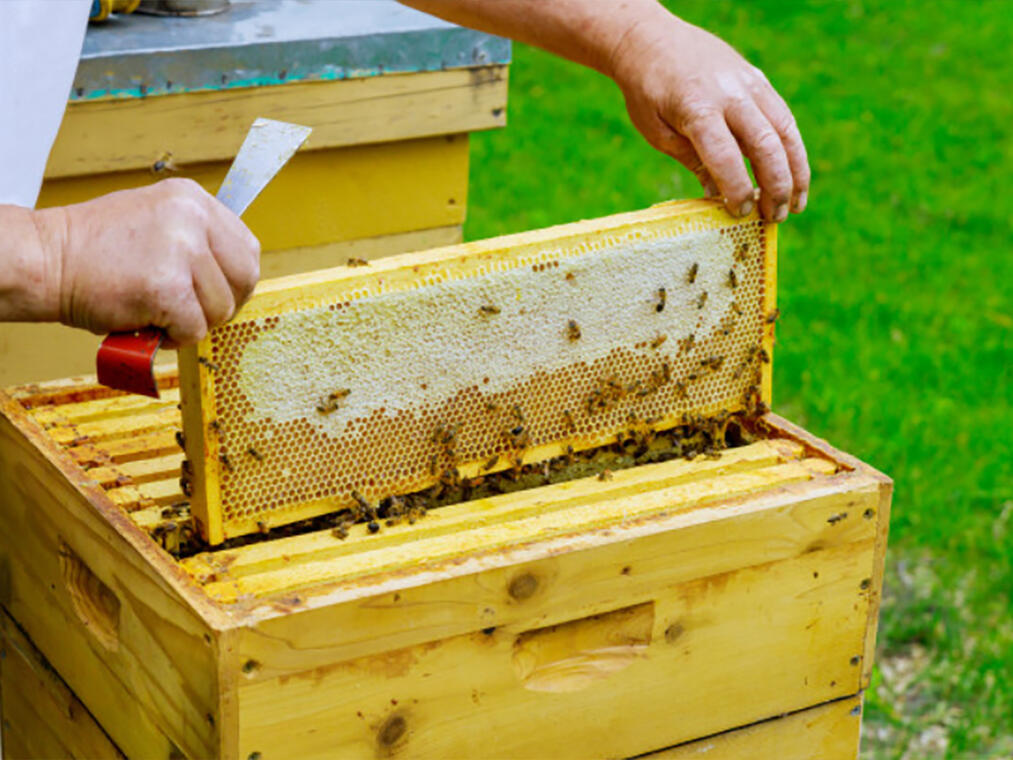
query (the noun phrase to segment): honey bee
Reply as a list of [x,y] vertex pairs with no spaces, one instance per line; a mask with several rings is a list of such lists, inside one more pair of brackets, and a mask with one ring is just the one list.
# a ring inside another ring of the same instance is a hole
[[182,431],[177,430],[175,433],[175,440],[178,446],[185,451],[186,446],[185,443],[185,439],[184,435]]
[[703,309],[708,299],[708,295],[707,291],[703,291],[696,301],[697,307],[699,309]]
[[691,285],[695,282],[699,270],[699,266],[697,262],[694,262],[691,266],[687,274],[687,283]]
[[247,450],[247,454],[254,458],[257,462],[262,462],[264,458],[262,454],[258,450],[251,446]]
[[667,335],[658,335],[651,341],[650,346],[653,349],[657,349],[664,344],[667,339]]
[[758,357],[762,363],[770,363],[771,359],[769,354],[764,348],[760,348],[758,352]]
[[748,257],[749,250],[750,246],[749,243],[741,243],[738,247],[735,254],[735,258],[740,261],[745,261]]
[[149,167],[152,174],[158,177],[165,177],[173,175],[179,170],[174,160],[172,152],[167,151],[162,153],[158,159]]
[[695,333],[690,333],[687,337],[679,341],[679,349],[680,353],[684,353],[690,351],[694,345],[695,341]]
[[357,519],[362,519],[368,517],[372,520],[375,516],[375,510],[372,504],[361,495],[358,491],[353,489],[351,493],[352,498],[357,502],[357,508],[353,513]]
[[712,356],[700,361],[701,366],[707,367],[715,371],[721,368],[724,362],[725,357],[721,355],[716,356]]
[[349,534],[348,525],[344,522],[343,522],[336,526],[332,530],[332,535],[337,538],[341,540],[345,540]]
[[346,399],[350,393],[350,389],[340,389],[330,393],[327,397],[323,398],[316,406],[317,413],[325,414],[330,414],[339,408],[340,403]]
[[775,308],[775,309],[766,315],[764,320],[766,324],[774,324],[779,317],[780,313],[779,309]]
[[498,463],[499,459],[499,454],[494,454],[483,466],[483,471],[489,471]]
[[742,316],[743,311],[737,302],[733,301],[731,305],[732,310],[738,315]]
[[524,423],[525,419],[523,412],[520,406],[515,403],[512,407],[512,411],[515,417],[519,422]]
[[727,281],[730,288],[733,289],[737,288],[738,283],[738,279],[734,269],[730,269],[728,273]]
[[219,459],[220,463],[229,471],[233,471],[233,467],[231,462],[228,456],[224,453],[219,453]]
[[581,329],[575,320],[569,319],[567,327],[567,337],[569,341],[574,342],[581,338]]
[[490,412],[496,412],[500,410],[500,406],[495,403],[490,401],[485,403],[485,409]]
[[572,464],[574,460],[574,447],[571,445],[567,445],[565,455],[567,464]]
[[258,532],[262,535],[267,535],[269,532],[269,528],[266,522],[262,521],[257,521],[256,525]]
[[207,358],[203,356],[198,356],[198,362],[206,367],[213,372],[218,372],[220,368],[218,365],[212,362]]
[[738,380],[742,375],[746,367],[746,363],[740,363],[733,372],[732,377],[733,380]]
[[613,479],[613,475],[610,469],[606,469],[597,475],[597,479],[600,481],[609,481]]
[[662,365],[662,374],[663,380],[666,384],[671,381],[672,377],[671,372],[671,368],[670,364],[667,359]]
[[571,410],[565,409],[563,412],[564,419],[567,425],[571,432],[576,432],[576,427]]
[[655,307],[657,313],[663,312],[667,302],[667,293],[666,288],[662,287],[658,289],[657,294],[658,302]]
[[688,393],[687,388],[685,384],[681,382],[677,382],[675,385],[677,391],[677,395],[679,398],[686,399],[688,398]]
[[434,476],[436,475],[439,456],[437,454],[433,454],[430,458],[429,467],[429,473]]
[[221,423],[216,419],[209,422],[209,428],[217,434],[220,435],[221,433]]
[[347,265],[349,267],[358,267],[369,266],[369,262],[362,258],[354,257],[348,258]]
[[500,308],[494,305],[483,305],[479,307],[480,313],[484,315],[493,315],[498,314],[502,311]]

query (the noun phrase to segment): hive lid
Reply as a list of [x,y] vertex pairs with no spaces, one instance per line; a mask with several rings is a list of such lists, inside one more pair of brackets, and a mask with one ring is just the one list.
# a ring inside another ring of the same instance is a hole
[[682,201],[635,212],[264,282],[232,322],[215,330],[195,348],[180,352],[181,385],[193,512],[209,543],[349,507],[427,487],[448,474],[472,477],[606,443],[632,427],[666,429],[700,416],[740,411],[770,396],[777,230],[754,216],[735,220],[713,201]]

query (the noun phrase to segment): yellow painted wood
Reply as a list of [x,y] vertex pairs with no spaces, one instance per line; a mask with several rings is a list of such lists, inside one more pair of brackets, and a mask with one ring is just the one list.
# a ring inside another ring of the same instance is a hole
[[160,399],[134,395],[123,395],[89,401],[41,407],[32,411],[32,416],[42,425],[48,428],[55,425],[68,424],[77,424],[102,420],[109,420],[119,417],[156,412],[162,409],[175,406],[179,401],[179,389],[162,391]]
[[[765,265],[765,286],[763,295],[764,315],[772,315],[777,307],[777,241],[778,229],[777,225],[768,225],[764,251]],[[761,365],[760,386],[762,398],[769,407],[773,402],[773,372],[775,323],[771,323],[767,329],[762,342],[762,348],[766,351],[769,361]]]
[[[618,600],[631,605],[650,598],[662,586],[801,555],[816,547],[831,547],[870,539],[875,535],[875,524],[854,515],[830,523],[829,518],[876,501],[880,485],[871,478],[852,474],[819,482],[797,483],[752,497],[701,508],[650,517],[599,530],[522,543],[499,551],[418,564],[412,567],[318,587],[315,591],[284,595],[275,599],[243,599],[234,608],[245,613],[246,626],[241,633],[242,655],[260,664],[252,679],[309,671],[352,658],[380,653],[495,626],[515,626],[523,630],[610,611]],[[510,592],[511,585],[525,575],[534,579],[534,592],[520,605]]]
[[[546,512],[532,517],[518,518],[497,525],[458,531],[408,543],[331,559],[308,562],[296,566],[245,577],[217,581],[204,587],[212,597],[231,602],[246,596],[263,596],[296,590],[331,580],[338,581],[395,570],[399,567],[450,559],[464,552],[487,552],[515,544],[525,536],[534,535],[545,538],[581,531],[588,531],[655,514],[695,507],[764,491],[831,473],[835,466],[822,460],[806,460],[715,479],[658,489],[645,494],[638,500],[620,498],[613,501],[585,503],[577,507]],[[357,535],[364,536],[365,526],[358,526]]]
[[51,667],[6,612],[0,609],[0,688],[2,694],[3,760],[36,760],[40,758],[79,758],[91,760],[122,760],[123,756],[84,706]]
[[[468,505],[453,506],[460,524],[451,531],[425,518],[416,537],[362,539],[342,556],[328,554],[317,535],[215,553],[228,572],[250,580],[292,564],[334,567],[295,589],[281,585],[263,597],[236,596],[234,605],[214,604],[74,463],[69,446],[59,447],[12,398],[0,393],[0,603],[12,610],[71,687],[129,756],[270,757],[276,756],[527,757],[627,757],[726,731],[858,693],[869,665],[890,484],[881,474],[771,414],[760,423],[775,440],[727,452],[719,459],[671,463],[615,473],[612,481],[585,481],[473,504],[474,523],[465,521]],[[82,382],[66,382],[13,392],[29,406],[90,403],[106,393]],[[838,730],[820,733],[816,723],[799,731],[812,739],[816,757],[836,759]],[[119,450],[138,468],[150,453]],[[136,512],[137,521],[154,526],[154,507]],[[124,444],[114,439],[93,444],[92,455],[104,447]],[[24,749],[28,738],[16,734],[12,747]],[[144,484],[169,487],[168,477]]]
[[143,506],[160,505],[167,505],[179,502],[185,499],[180,490],[179,477],[169,480],[163,480],[111,489],[107,493],[114,504],[128,511],[132,511]]
[[858,756],[862,701],[862,696],[852,696],[734,730],[642,756],[639,760],[743,760],[747,758],[758,760],[855,760]]
[[[406,255],[388,257],[368,267],[340,267],[262,282],[235,320],[250,321],[326,304],[343,297],[354,300],[365,295],[414,290],[422,283],[464,278],[493,268],[512,266],[549,248],[577,253],[603,245],[603,240],[618,240],[624,235],[649,236],[693,229],[730,227],[743,222],[728,215],[719,202],[696,200],[658,204],[650,209]],[[190,459],[202,459],[194,480],[193,510],[203,536],[214,545],[226,538],[256,531],[259,525],[275,526],[335,511],[336,497],[309,498],[299,503],[224,520],[220,485],[219,438],[208,429],[216,414],[216,381],[211,366],[211,335],[196,346],[180,351],[180,374],[183,383],[184,433],[194,447]],[[569,445],[582,450],[612,441],[615,429],[601,429],[523,450],[522,458],[526,463],[564,454]],[[746,402],[740,396],[722,399],[718,405],[691,410],[703,414],[741,410]],[[685,409],[663,416],[651,424],[656,429],[667,429],[683,422]],[[485,469],[483,458],[459,462],[458,469],[464,476],[473,476]],[[773,234],[766,234],[765,269],[775,265],[777,243]],[[763,396],[769,400],[769,363],[761,367]],[[436,473],[413,480],[413,490],[433,485]],[[502,457],[489,471],[502,470],[512,465],[507,457]],[[772,333],[764,332],[768,355],[773,351]],[[376,484],[382,490],[387,484]]]
[[17,621],[123,751],[131,757],[210,756],[218,752],[220,735],[213,721],[218,711],[219,689],[216,640],[210,633],[221,622],[213,606],[207,605],[148,538],[46,437],[44,431],[12,400],[0,392],[0,603]]
[[163,431],[179,423],[180,415],[174,404],[148,413],[94,420],[66,426],[55,426],[49,429],[49,436],[58,444],[72,444],[76,442],[98,442],[131,437],[155,431]]
[[[391,143],[299,152],[252,204],[243,218],[268,252],[457,225],[464,221],[467,196],[468,164],[468,139],[466,133]],[[52,180],[44,183],[37,205],[44,207],[81,202],[112,191],[147,185],[158,180],[144,169],[125,172]],[[182,166],[178,176],[193,178],[213,194],[217,192],[231,161]]]
[[73,460],[82,465],[105,464],[112,462],[121,463],[173,454],[179,450],[174,431],[160,429],[155,432],[147,433],[130,438],[108,441],[101,443],[86,443],[69,448],[68,452]]
[[184,455],[180,453],[153,458],[126,462],[119,465],[91,468],[87,470],[87,477],[104,487],[114,484],[121,479],[126,478],[135,484],[175,478],[178,480]]
[[507,66],[492,66],[436,72],[401,74],[328,82],[319,82],[131,99],[96,100],[69,104],[47,166],[47,178],[147,169],[168,154],[177,165],[232,160],[254,118],[265,117],[311,126],[314,130],[304,151],[394,141],[502,127],[506,124]]
[[[624,757],[858,692],[861,670],[849,660],[862,650],[866,621],[854,608],[863,605],[858,584],[873,562],[874,542],[870,540],[809,552],[786,560],[654,587],[649,598],[627,597],[599,618],[567,620],[554,631],[530,631],[501,626],[331,665],[291,677],[272,678],[240,686],[240,754],[312,758],[396,755],[407,758],[486,757],[542,757],[563,758]],[[531,682],[532,636],[553,635],[537,655],[544,677]],[[631,576],[637,573],[637,559],[631,559]]]
[[406,523],[387,527],[381,534],[371,535],[363,525],[351,526],[348,538],[338,541],[328,530],[197,555],[180,563],[196,578],[211,573],[222,575],[221,567],[227,568],[227,577],[234,578],[286,568],[290,570],[303,562],[318,562],[334,557],[406,544],[467,529],[487,529],[506,522],[571,507],[601,502],[661,489],[774,466],[802,457],[802,446],[785,441],[772,440],[721,452],[717,459],[698,458],[694,461],[679,460],[616,472],[610,480],[601,481],[593,477],[439,508],[430,512],[425,519],[414,525]]

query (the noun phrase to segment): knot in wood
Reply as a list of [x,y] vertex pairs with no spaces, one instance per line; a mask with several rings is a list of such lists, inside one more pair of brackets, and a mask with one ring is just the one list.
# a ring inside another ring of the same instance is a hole
[[381,727],[378,733],[378,740],[381,745],[388,747],[393,745],[399,741],[406,733],[407,727],[406,721],[404,717],[400,715],[394,715],[389,718]]
[[525,600],[533,596],[538,586],[538,580],[530,573],[524,573],[514,578],[511,582],[508,589],[510,596],[515,599],[521,601]]

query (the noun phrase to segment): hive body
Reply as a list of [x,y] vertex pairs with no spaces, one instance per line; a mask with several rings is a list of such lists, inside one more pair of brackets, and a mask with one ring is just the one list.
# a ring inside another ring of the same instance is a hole
[[[164,447],[179,424],[170,374],[160,412],[151,400],[118,395],[86,383],[0,394],[0,605],[48,660],[120,752],[129,757],[534,757],[629,757],[696,740],[660,755],[675,758],[721,747],[726,756],[809,758],[855,758],[861,697],[872,663],[890,494],[887,478],[771,414],[757,422],[757,441],[693,461],[677,460],[620,471],[604,482],[593,477],[436,509],[416,525],[400,524],[375,535],[355,524],[344,541],[324,530],[209,551],[176,562],[160,548],[180,495],[176,476],[164,469]],[[93,731],[83,719],[38,727],[40,742],[56,731]],[[52,698],[19,690],[3,709],[26,711],[25,700]],[[24,722],[12,745],[21,747],[33,737]],[[0,684],[16,672],[0,661]]]
[[355,505],[354,493],[370,501],[418,490],[448,477],[471,477],[605,443],[621,431],[638,428],[664,429],[700,415],[730,414],[768,397],[772,326],[765,321],[774,304],[775,230],[756,219],[734,220],[714,203],[695,201],[380,261],[369,267],[347,268],[267,282],[234,320],[180,358],[188,454],[194,466],[194,508],[206,538],[211,542]]

